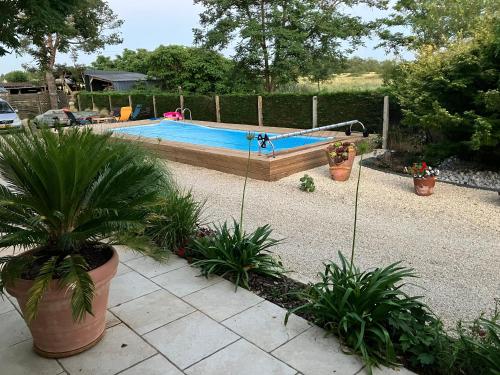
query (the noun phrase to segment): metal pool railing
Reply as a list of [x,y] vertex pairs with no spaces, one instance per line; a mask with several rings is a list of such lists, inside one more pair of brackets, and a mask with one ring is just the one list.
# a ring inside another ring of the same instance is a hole
[[265,133],[259,134],[257,138],[259,146],[259,155],[262,149],[267,147],[267,143],[271,144],[272,149],[273,157],[275,157],[275,148],[273,142],[274,141],[295,136],[299,136],[316,132],[325,130],[329,130],[346,126],[350,126],[345,132],[346,135],[351,135],[352,130],[352,126],[358,124],[362,126],[363,130],[363,137],[368,137],[368,131],[362,122],[358,120],[352,120],[348,121],[339,123],[323,126],[317,128],[309,129],[293,132],[282,134],[270,137]]

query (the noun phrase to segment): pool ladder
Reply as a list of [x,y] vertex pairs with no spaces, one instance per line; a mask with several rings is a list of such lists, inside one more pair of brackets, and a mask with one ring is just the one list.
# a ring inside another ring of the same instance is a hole
[[186,118],[185,114],[187,110],[189,113],[189,120],[192,120],[192,114],[190,109],[186,107],[187,108],[181,109],[180,107],[176,109],[175,112],[181,113],[184,119],[186,119]]

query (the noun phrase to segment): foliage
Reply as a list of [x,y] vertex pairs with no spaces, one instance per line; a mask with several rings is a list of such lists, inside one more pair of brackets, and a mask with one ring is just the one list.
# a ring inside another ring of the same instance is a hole
[[177,188],[172,188],[165,191],[161,194],[158,201],[148,209],[146,235],[150,237],[160,248],[170,251],[175,251],[181,247],[185,247],[197,232],[200,224],[204,203],[197,202],[190,191],[186,192],[181,191]]
[[[403,64],[390,86],[400,103],[404,114],[403,125],[417,127],[425,136],[425,143],[436,147],[430,148],[426,151],[438,149],[442,158],[456,153],[465,158],[470,157],[470,150],[477,150],[474,156],[492,161],[500,161],[500,153],[498,147],[500,143],[500,112],[498,88],[500,77],[500,22],[494,22],[484,25],[484,29],[472,39],[455,43],[445,51],[423,50],[415,62]],[[427,151],[426,159],[434,156]]]
[[121,55],[117,55],[114,59],[104,56],[100,56],[91,64],[94,68],[104,70],[120,70],[136,72],[147,74],[150,78],[155,79],[160,88],[164,91],[178,93],[181,86],[183,92],[200,94],[217,93],[225,93],[237,90],[246,85],[244,77],[235,77],[234,64],[231,60],[216,52],[204,48],[175,45],[161,46],[152,51],[144,49],[131,50],[125,49]]
[[315,186],[313,178],[307,174],[304,175],[304,176],[300,178],[300,188],[302,191],[309,192],[314,192],[315,190]]
[[354,143],[348,142],[343,142],[337,141],[327,147],[328,156],[334,164],[340,164],[348,160],[349,156],[349,149],[355,147]]
[[303,1],[299,0],[271,1],[254,0],[245,2],[232,0],[195,0],[195,4],[201,4],[205,9],[200,15],[200,28],[195,30],[195,41],[209,48],[224,49],[233,42],[235,46],[235,60],[239,66],[244,68],[255,77],[263,80],[266,91],[270,92],[280,85],[295,80],[300,76],[311,74],[316,77],[324,77],[325,72],[321,68],[327,61],[334,62],[340,59],[355,46],[361,43],[363,37],[369,34],[374,25],[349,14],[350,7],[360,4],[365,4],[370,7],[385,7],[386,1],[361,0],[347,1]]
[[19,70],[15,70],[7,73],[2,76],[2,79],[6,81],[7,82],[25,82],[29,81],[29,76],[27,72]]
[[207,276],[214,274],[230,277],[237,286],[249,287],[249,274],[254,273],[271,277],[280,277],[284,271],[281,262],[273,258],[269,250],[273,246],[280,242],[270,238],[272,231],[268,225],[257,228],[254,232],[247,234],[237,222],[233,221],[234,227],[232,231],[225,222],[221,227],[217,226],[213,235],[200,238],[193,240],[190,249],[195,261],[192,265],[200,268],[202,275]]
[[402,291],[406,279],[416,277],[412,269],[401,267],[396,262],[384,268],[377,268],[372,271],[361,271],[347,261],[343,255],[339,253],[340,265],[333,262],[325,265],[325,272],[320,274],[321,281],[313,285],[299,296],[306,301],[304,305],[290,311],[287,316],[294,312],[305,311],[314,315],[316,323],[339,336],[342,340],[352,351],[361,355],[365,363],[369,367],[380,364],[389,365],[398,365],[398,360],[395,346],[408,335],[414,335],[418,332],[403,324],[401,319],[409,320],[409,323],[414,324],[412,315],[414,310],[425,311],[424,320],[429,321],[433,320],[425,305],[416,297],[411,297]]
[[424,161],[417,163],[413,163],[413,165],[409,167],[405,167],[405,172],[411,175],[415,178],[433,177],[439,175],[439,170],[430,166]]
[[[379,36],[384,41],[380,44],[388,49],[397,51],[403,47],[415,50],[430,46],[436,50],[450,45],[458,40],[472,37],[478,28],[482,27],[486,19],[491,17],[500,11],[500,6],[497,0],[423,0],[419,1],[399,0],[392,6],[393,13],[388,17],[378,21],[386,27],[380,29]],[[410,28],[412,33],[403,33],[400,27]]]
[[39,39],[43,34],[43,30],[57,27],[65,22],[65,15],[80,1],[74,0],[61,1],[57,0],[36,1],[24,0],[13,1],[9,0],[0,0],[0,8],[2,11],[2,21],[0,24],[0,57],[10,51],[8,50],[18,50],[23,44],[22,38],[29,33]]
[[80,319],[92,311],[93,283],[86,273],[89,268],[85,255],[89,250],[95,254],[102,251],[100,242],[128,244],[138,251],[158,259],[164,255],[143,235],[145,224],[144,206],[155,202],[159,189],[169,185],[169,179],[161,166],[144,151],[127,143],[110,140],[110,134],[98,135],[89,130],[70,129],[54,132],[48,128],[37,131],[25,130],[16,134],[4,135],[0,138],[0,176],[7,184],[0,187],[0,248],[11,247],[22,250],[32,249],[31,252],[2,258],[3,266],[0,277],[0,292],[9,283],[27,273],[34,272],[34,283],[27,306],[27,320],[36,317],[37,307],[52,277],[59,278],[62,285],[71,290],[74,319]]
[[478,318],[471,322],[466,323],[460,322],[457,324],[456,333],[459,338],[451,339],[451,346],[447,356],[444,358],[452,363],[445,363],[445,367],[451,370],[450,372],[457,373],[485,375],[500,375],[500,314],[497,304],[494,312],[491,318],[486,318],[483,314]]

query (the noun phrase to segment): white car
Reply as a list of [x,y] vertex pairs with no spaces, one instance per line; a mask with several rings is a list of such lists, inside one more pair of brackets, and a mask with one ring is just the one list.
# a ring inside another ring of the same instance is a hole
[[17,127],[21,127],[22,123],[17,113],[17,110],[14,110],[6,100],[0,99],[0,128]]

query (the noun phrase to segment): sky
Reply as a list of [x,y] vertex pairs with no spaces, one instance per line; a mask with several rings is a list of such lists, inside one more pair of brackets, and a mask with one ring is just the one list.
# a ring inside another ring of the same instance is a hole
[[[90,64],[99,55],[109,56],[113,57],[119,54],[126,48],[130,49],[145,48],[151,50],[161,45],[175,44],[184,45],[193,45],[193,36],[192,29],[198,26],[198,15],[204,10],[201,6],[193,4],[192,0],[108,0],[109,5],[124,23],[120,30],[123,38],[123,43],[119,45],[108,46],[105,50],[89,55],[82,53],[78,56],[78,64]],[[28,56],[18,56],[11,54],[0,58],[0,74],[15,70],[21,70],[24,63],[33,64],[33,59]],[[358,49],[353,55],[368,58],[373,58],[381,60],[393,57],[390,55],[386,55],[383,49],[375,49],[376,40],[367,40],[365,46]],[[359,16],[366,20],[371,20],[383,16],[384,12],[371,9],[365,6],[358,6],[352,10],[352,14]],[[68,55],[58,54],[56,63],[73,65],[72,61]],[[230,57],[232,51],[228,50],[223,53]]]

